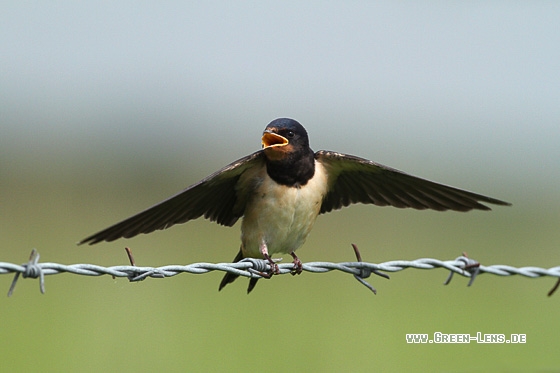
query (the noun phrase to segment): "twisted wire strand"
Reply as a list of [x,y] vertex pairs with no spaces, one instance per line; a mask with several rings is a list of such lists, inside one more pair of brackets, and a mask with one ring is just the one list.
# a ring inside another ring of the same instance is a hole
[[[271,269],[268,261],[259,259],[249,259],[234,263],[196,263],[185,265],[169,265],[158,267],[142,267],[134,265],[126,265],[106,267],[92,264],[77,264],[67,265],[56,263],[39,263],[39,255],[35,249],[31,253],[29,262],[21,265],[10,263],[0,262],[0,275],[16,273],[7,296],[12,294],[20,275],[24,278],[40,278],[40,290],[44,294],[44,276],[64,273],[69,273],[77,275],[92,276],[110,275],[116,277],[125,277],[132,281],[140,281],[149,277],[154,278],[162,278],[171,277],[182,273],[201,274],[217,271],[228,272],[251,278],[261,278]],[[387,278],[389,277],[383,272],[397,272],[408,268],[423,269],[427,270],[441,268],[449,270],[450,274],[445,284],[448,284],[454,273],[470,278],[469,287],[477,275],[484,273],[500,276],[510,276],[517,275],[530,278],[547,277],[556,277],[560,284],[560,266],[549,268],[532,267],[532,266],[518,268],[502,264],[485,266],[464,255],[455,259],[445,261],[429,258],[422,258],[410,261],[404,260],[398,260],[375,264],[361,261],[358,255],[359,261],[335,263],[329,262],[309,262],[302,265],[303,271],[314,273],[324,273],[337,270],[354,275],[356,279],[375,293],[375,289],[365,281],[372,273]],[[278,264],[279,275],[292,273],[294,264],[288,263]],[[549,294],[554,292],[556,285]]]

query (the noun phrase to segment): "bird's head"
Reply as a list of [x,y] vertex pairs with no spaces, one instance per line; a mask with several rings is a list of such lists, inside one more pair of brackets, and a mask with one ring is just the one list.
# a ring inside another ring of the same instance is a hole
[[306,150],[309,148],[309,141],[307,133],[304,127],[295,120],[286,118],[280,118],[274,120],[268,124],[263,133],[262,140],[262,144],[266,157],[272,161],[279,161]]

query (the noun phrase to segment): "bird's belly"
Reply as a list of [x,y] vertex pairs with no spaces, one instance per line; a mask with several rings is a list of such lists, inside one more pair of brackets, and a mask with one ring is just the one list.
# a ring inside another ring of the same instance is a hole
[[244,257],[262,257],[261,246],[265,244],[270,255],[277,253],[290,253],[300,247],[305,241],[312,228],[317,217],[326,191],[326,182],[322,179],[322,173],[318,178],[314,177],[305,185],[298,188],[279,185],[266,176],[262,184],[247,205],[241,228],[242,249]]

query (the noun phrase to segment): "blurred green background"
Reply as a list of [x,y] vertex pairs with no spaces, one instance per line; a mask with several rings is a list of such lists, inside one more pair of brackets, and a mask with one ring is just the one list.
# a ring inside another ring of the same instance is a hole
[[[78,3],[12,2],[1,5],[0,116],[0,262],[24,263],[32,247],[39,250],[42,262],[89,263],[107,266],[127,264],[124,246],[132,247],[138,266],[231,261],[239,247],[239,227],[225,228],[202,220],[128,240],[78,247],[75,242],[172,194],[260,146],[260,134],[268,122],[279,116],[295,117],[309,130],[312,148],[336,150],[365,157],[417,175],[512,202],[513,208],[495,207],[493,212],[443,213],[357,206],[320,217],[307,243],[297,252],[303,261],[351,261],[354,257],[349,243],[357,243],[366,262],[423,258],[453,259],[464,251],[484,264],[551,267],[559,265],[560,177],[560,36],[558,3],[356,2],[341,4],[318,2],[123,2]],[[20,280],[12,298],[0,297],[1,366],[8,371],[245,371],[249,370],[348,371],[549,371],[558,369],[560,361],[553,348],[558,345],[560,295],[545,297],[555,280],[483,275],[468,289],[467,279],[456,276],[449,286],[442,286],[447,272],[408,270],[390,275],[392,279],[370,278],[379,295],[374,296],[350,276],[340,273],[281,276],[260,283],[249,297],[245,278],[217,293],[221,273],[189,275],[131,283],[124,279],[62,275],[46,277],[46,295],[39,294],[37,280]],[[527,344],[408,345],[405,333],[526,333]],[[7,292],[13,276],[0,277],[0,288]]]

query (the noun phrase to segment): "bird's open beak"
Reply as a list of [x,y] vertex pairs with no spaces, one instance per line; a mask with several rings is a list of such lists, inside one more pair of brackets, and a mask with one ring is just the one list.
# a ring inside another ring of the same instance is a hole
[[285,146],[289,143],[288,139],[269,130],[265,130],[262,137],[262,144],[263,148],[278,147]]

